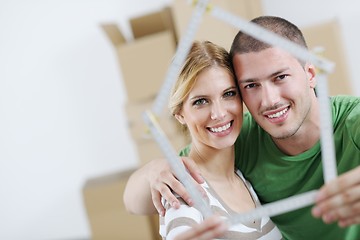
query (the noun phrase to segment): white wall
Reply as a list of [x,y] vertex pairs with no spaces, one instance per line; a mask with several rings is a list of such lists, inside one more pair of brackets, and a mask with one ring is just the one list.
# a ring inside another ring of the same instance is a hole
[[[89,237],[90,233],[82,201],[81,188],[87,178],[127,168],[135,165],[137,156],[130,136],[125,126],[125,118],[123,108],[126,96],[114,49],[99,27],[101,22],[116,21],[130,37],[126,18],[161,7],[170,0],[153,1],[141,0],[79,0],[75,1],[63,0],[0,0],[0,239],[72,239]],[[340,19],[343,26],[348,59],[353,80],[360,77],[360,68],[356,67],[360,38],[358,28],[360,9],[359,3],[355,0],[339,1],[334,0],[302,1],[263,0],[266,13],[283,16],[301,26],[336,16]],[[360,95],[360,87],[354,81],[357,95]]]
[[137,156],[125,124],[123,107],[126,97],[114,49],[99,27],[99,22],[116,21],[129,32],[126,22],[128,17],[162,6],[166,1],[129,0],[50,0],[0,0],[0,239],[73,239],[77,237],[89,237],[90,233],[82,200],[81,190],[86,178],[109,173],[135,165]]

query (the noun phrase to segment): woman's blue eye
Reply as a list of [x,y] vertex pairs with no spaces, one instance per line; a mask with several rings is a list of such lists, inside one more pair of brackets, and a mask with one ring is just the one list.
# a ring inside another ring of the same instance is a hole
[[224,96],[225,97],[230,97],[238,95],[237,94],[237,92],[235,91],[229,91],[225,93]]
[[206,104],[207,101],[203,98],[201,99],[199,99],[193,102],[193,105],[201,105]]

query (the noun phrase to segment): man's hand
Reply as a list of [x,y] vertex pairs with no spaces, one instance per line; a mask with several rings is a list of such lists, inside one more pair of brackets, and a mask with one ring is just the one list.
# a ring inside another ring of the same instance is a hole
[[212,216],[200,223],[192,227],[191,229],[176,236],[174,240],[210,240],[219,237],[224,234],[228,227],[225,223],[220,217],[216,216]]
[[[123,197],[124,203],[129,213],[136,214],[145,215],[158,213],[164,216],[165,210],[161,203],[161,195],[169,202],[170,202],[173,207],[177,208],[181,205],[172,192],[176,193],[181,197],[191,206],[193,203],[188,193],[184,187],[176,178],[172,172],[169,165],[165,159],[156,159],[148,163],[133,173],[128,180]],[[194,182],[202,195],[206,196],[206,193],[198,183],[203,183],[203,180],[199,172],[195,163],[190,158],[178,158],[182,160],[190,175],[194,178]]]
[[[170,203],[172,207],[176,209],[180,207],[180,203],[176,197],[173,192],[179,195],[187,204],[191,206],[193,205],[193,201],[185,188],[179,180],[175,177],[173,172],[172,172],[169,164],[162,162],[165,160],[158,160],[163,163],[159,164],[153,165],[152,169],[147,178],[150,185],[152,201],[156,209],[161,216],[164,216],[165,210],[161,202],[161,196],[165,199]],[[203,180],[201,176],[195,163],[189,158],[182,157],[184,158],[180,158],[183,162],[190,175],[193,177],[196,182],[194,182],[197,186],[202,195],[206,196],[206,194],[199,184],[203,183]]]
[[360,224],[360,166],[350,171],[329,182],[320,189],[316,199],[316,204],[312,211],[313,216],[320,218],[322,218],[325,223],[330,223],[338,221],[339,226],[344,227],[354,224]]

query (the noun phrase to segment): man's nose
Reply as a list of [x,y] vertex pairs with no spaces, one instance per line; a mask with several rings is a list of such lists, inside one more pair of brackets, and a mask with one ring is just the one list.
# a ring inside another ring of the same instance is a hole
[[262,105],[265,107],[270,107],[275,105],[279,102],[280,98],[279,91],[277,87],[270,84],[268,84],[262,86]]

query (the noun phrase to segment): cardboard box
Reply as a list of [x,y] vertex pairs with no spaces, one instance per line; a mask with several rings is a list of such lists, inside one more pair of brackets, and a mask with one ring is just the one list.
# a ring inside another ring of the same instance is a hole
[[177,42],[176,33],[172,15],[170,7],[166,7],[161,10],[156,12],[153,12],[143,15],[137,17],[133,17],[129,19],[131,29],[134,37],[136,39],[153,34],[165,31],[169,31],[173,33],[174,42]]
[[[134,139],[148,138],[151,137],[148,127],[145,123],[143,119],[143,113],[147,110],[151,110],[153,103],[156,99],[151,99],[150,101],[138,102],[128,102],[125,106],[125,110],[127,118],[127,123],[131,134]],[[172,136],[184,134],[182,132],[181,126],[175,118],[175,117],[171,116],[168,109],[165,107],[163,111],[160,116],[155,116],[158,122],[162,129],[168,136]]]
[[[151,99],[151,101],[139,102],[134,103],[130,102],[125,105],[125,111],[126,111],[128,127],[131,135],[135,143],[138,154],[140,164],[146,163],[151,160],[161,157],[165,157],[161,149],[158,145],[151,133],[143,118],[144,111],[151,110],[153,103],[155,99]],[[155,116],[160,127],[160,131],[164,133],[166,138],[170,141],[173,146],[175,151],[178,152],[183,148],[190,143],[190,138],[187,133],[185,133],[182,127],[175,118],[171,115],[166,107],[159,116]]]
[[152,98],[156,96],[165,79],[166,74],[176,49],[173,30],[158,31],[158,29],[154,28],[155,33],[143,32],[135,29],[144,29],[135,27],[140,24],[141,21],[134,21],[133,22],[135,32],[139,37],[131,41],[127,41],[116,24],[103,24],[102,27],[105,32],[114,46],[116,50],[119,62],[119,66],[122,74],[126,89],[128,101],[132,102],[141,101]]
[[338,21],[334,19],[323,23],[307,27],[302,28],[303,33],[308,45],[310,50],[316,47],[321,47],[325,49],[322,56],[332,61],[336,64],[334,72],[328,75],[328,86],[329,94],[332,95],[345,94],[350,95],[354,94],[351,88],[351,81],[347,63],[344,55],[345,51],[341,35],[342,30]]
[[[165,158],[165,156],[163,152],[160,147],[154,139],[150,138],[148,139],[134,139],[135,145],[135,147],[137,151],[140,164],[142,165],[152,160],[159,158]],[[190,143],[190,142],[186,136],[182,134],[180,134],[176,136],[167,137],[176,153],[177,153],[186,146]]]
[[85,184],[83,188],[83,198],[92,234],[91,240],[116,240],[120,239],[145,240],[160,240],[159,229],[159,221],[158,216],[142,216],[132,215],[127,212],[123,203],[123,194],[127,180],[130,175],[135,169],[130,169],[132,170],[123,171],[90,179]]
[[[205,12],[194,39],[202,41],[207,40],[211,41],[229,50],[233,40],[238,31],[238,29],[212,16],[209,12]],[[231,13],[248,20],[263,14],[261,0],[213,0],[210,4],[219,7]],[[183,0],[174,0],[172,3],[172,13],[174,20],[175,27],[179,40],[186,32],[194,9],[194,6]]]

